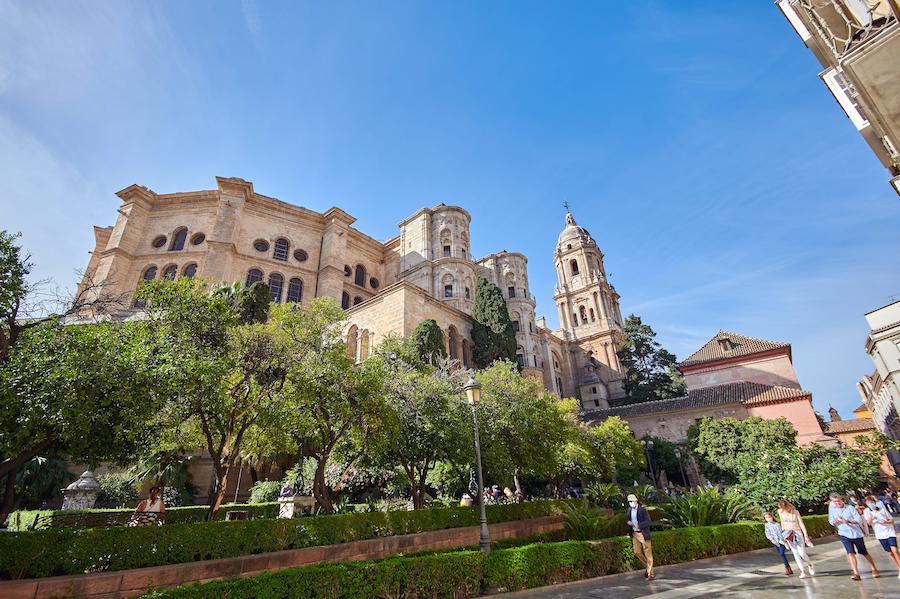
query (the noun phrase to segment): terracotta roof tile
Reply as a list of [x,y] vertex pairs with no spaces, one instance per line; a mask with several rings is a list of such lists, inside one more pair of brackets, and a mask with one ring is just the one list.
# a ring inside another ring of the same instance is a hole
[[855,418],[853,419],[835,421],[828,423],[826,433],[831,434],[837,433],[860,432],[876,429],[872,418]]
[[731,404],[756,405],[767,402],[810,397],[810,392],[805,390],[780,386],[767,385],[753,382],[738,382],[691,390],[686,396],[669,399],[638,403],[589,412],[585,416],[586,420],[601,420],[611,416],[619,416],[626,417]]
[[[681,363],[682,366],[689,366],[737,356],[749,355],[774,349],[790,347],[788,343],[768,341],[720,330],[715,336]],[[725,348],[727,342],[728,349]]]

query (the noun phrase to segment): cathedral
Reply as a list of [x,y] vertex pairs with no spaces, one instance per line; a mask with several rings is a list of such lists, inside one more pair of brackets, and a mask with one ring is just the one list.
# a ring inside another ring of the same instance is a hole
[[114,226],[94,228],[96,242],[80,288],[92,284],[112,295],[130,295],[141,281],[199,276],[214,281],[268,282],[273,301],[303,303],[322,296],[333,297],[347,311],[346,337],[349,354],[361,361],[387,334],[409,335],[422,320],[434,319],[443,331],[448,354],[468,366],[472,364],[471,313],[476,277],[484,277],[502,289],[516,334],[518,361],[525,374],[540,378],[548,390],[564,397],[577,397],[585,411],[609,408],[609,401],[624,397],[623,372],[615,352],[624,326],[617,293],[606,277],[602,253],[588,231],[568,212],[552,257],[558,281],[554,295],[561,328],[553,330],[535,312],[536,303],[528,284],[528,258],[520,253],[503,250],[478,258],[470,253],[470,214],[461,207],[442,204],[422,209],[399,222],[399,235],[385,241],[378,241],[353,227],[354,218],[336,206],[320,213],[257,193],[252,183],[242,179],[216,177],[217,189],[163,194],[135,184],[116,193],[122,202]]

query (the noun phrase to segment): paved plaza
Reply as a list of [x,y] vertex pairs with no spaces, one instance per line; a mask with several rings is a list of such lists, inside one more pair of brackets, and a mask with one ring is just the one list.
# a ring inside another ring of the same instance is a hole
[[783,573],[783,567],[777,554],[772,550],[761,550],[720,558],[716,558],[657,568],[657,579],[649,584],[639,572],[598,578],[560,585],[494,596],[506,599],[626,599],[649,597],[656,599],[719,598],[742,598],[771,597],[781,599],[887,599],[900,597],[900,580],[897,576],[897,569],[874,538],[868,537],[866,543],[881,572],[880,579],[872,579],[866,562],[861,561],[862,582],[850,580],[850,570],[842,547],[836,537],[829,537],[827,541],[820,541],[809,551],[816,569],[816,576],[801,581],[796,574],[788,578]]

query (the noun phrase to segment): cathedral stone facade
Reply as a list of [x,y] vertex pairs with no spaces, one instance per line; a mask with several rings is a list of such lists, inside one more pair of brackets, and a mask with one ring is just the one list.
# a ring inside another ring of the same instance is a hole
[[433,318],[443,330],[448,353],[468,367],[472,363],[471,313],[476,277],[484,277],[502,289],[516,333],[518,361],[524,373],[541,378],[547,389],[564,397],[578,397],[584,410],[608,409],[610,401],[624,396],[622,368],[615,353],[623,323],[617,292],[607,279],[601,252],[592,236],[568,212],[553,257],[558,279],[554,296],[561,327],[554,331],[535,312],[535,300],[528,285],[528,257],[518,252],[499,251],[477,259],[470,251],[470,214],[461,207],[442,204],[421,210],[399,222],[399,235],[381,242],[352,227],[355,218],[336,207],[320,213],[254,192],[253,184],[240,178],[218,178],[217,189],[161,195],[135,184],[117,193],[122,202],[114,227],[94,227],[96,243],[81,286],[99,283],[104,291],[117,295],[133,292],[142,280],[198,276],[215,281],[268,282],[274,301],[305,303],[316,297],[333,297],[347,311],[347,351],[358,360],[363,360],[388,333],[409,335],[422,320]]

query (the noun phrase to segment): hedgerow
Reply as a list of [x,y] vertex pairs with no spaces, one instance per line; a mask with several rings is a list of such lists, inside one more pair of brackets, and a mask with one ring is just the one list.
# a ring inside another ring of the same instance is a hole
[[[328,564],[289,569],[255,576],[159,590],[146,594],[143,599],[321,599],[403,597],[407,599],[465,599],[482,595],[486,591],[512,591],[634,570],[641,567],[634,555],[629,536],[621,536],[597,541],[571,541],[532,544],[527,546],[497,550],[486,556],[479,551],[463,551],[411,557],[398,557],[375,561]],[[677,529],[653,533],[654,562],[660,564],[669,564],[763,548],[770,544],[763,534],[762,524],[749,522],[687,529]],[[812,537],[819,537],[832,532],[824,516],[805,517],[806,527]]]
[[[229,522],[203,522],[134,528],[52,529],[0,534],[0,579],[31,578],[174,564],[349,542],[383,537],[478,525],[478,509],[457,507],[409,511],[358,513],[290,519],[265,519]],[[566,501],[538,501],[487,507],[489,522],[522,520],[561,513]]]

